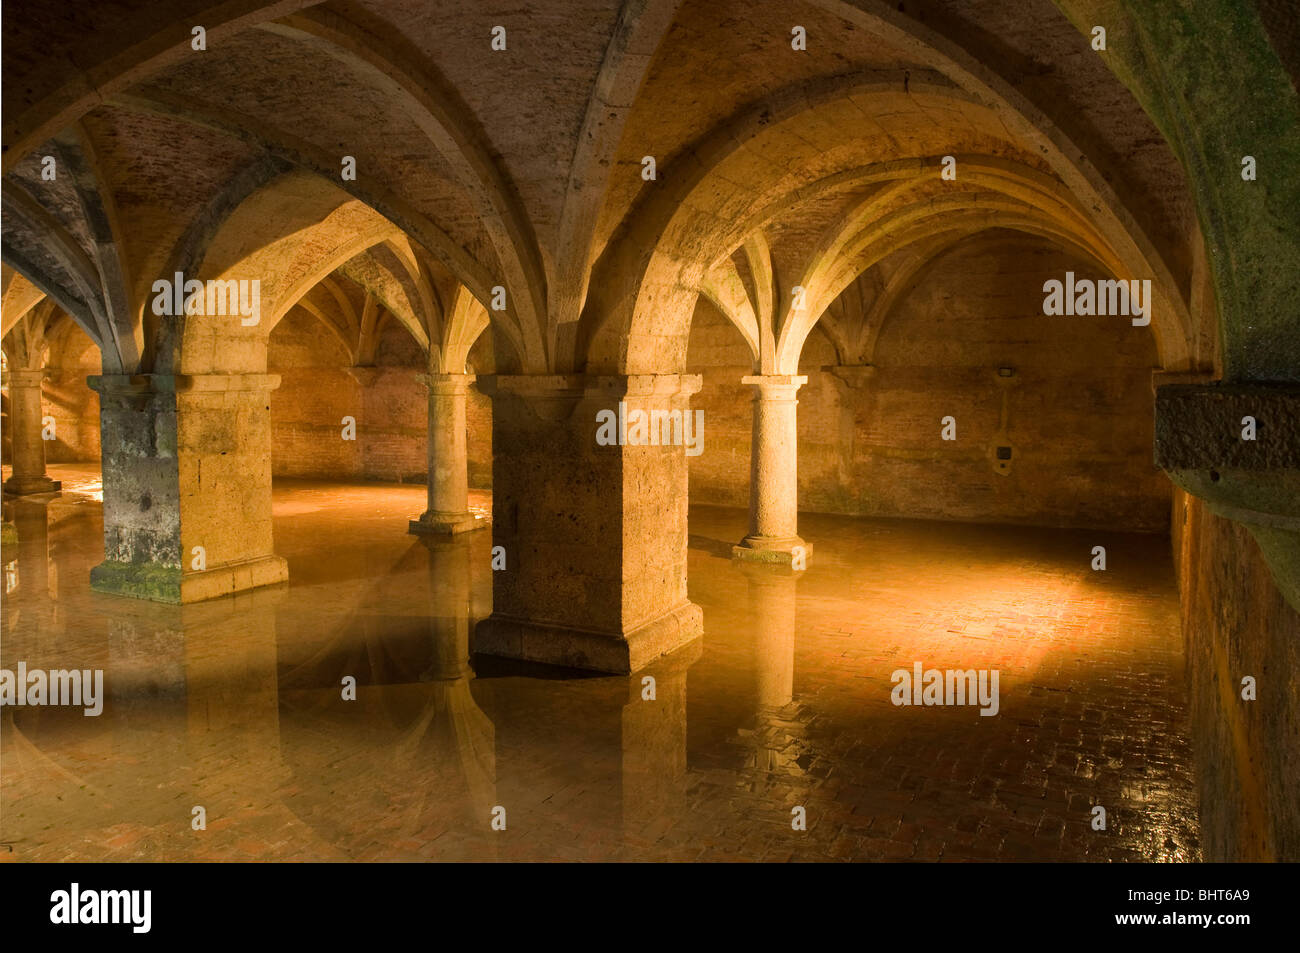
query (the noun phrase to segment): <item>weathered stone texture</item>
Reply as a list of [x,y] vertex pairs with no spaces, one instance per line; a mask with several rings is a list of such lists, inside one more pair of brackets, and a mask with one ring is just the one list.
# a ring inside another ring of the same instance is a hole
[[[1176,490],[1173,514],[1173,546],[1181,593],[1184,643],[1201,807],[1201,837],[1206,861],[1300,860],[1300,686],[1300,616],[1282,597],[1251,533],[1239,524],[1214,516],[1203,501]],[[1242,700],[1242,678],[1251,675],[1257,682],[1257,701]]]

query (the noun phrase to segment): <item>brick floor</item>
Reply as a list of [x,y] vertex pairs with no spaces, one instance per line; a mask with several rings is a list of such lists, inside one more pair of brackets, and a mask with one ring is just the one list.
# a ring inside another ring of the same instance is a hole
[[[425,504],[422,486],[281,484],[276,491],[276,548],[290,563],[289,587],[182,609],[91,594],[85,580],[103,552],[93,470],[52,467],[70,490],[47,508],[48,534],[2,556],[21,581],[5,601],[3,667],[104,668],[108,699],[98,719],[65,709],[5,708],[0,719],[0,840],[5,860],[897,860],[1182,861],[1199,859],[1174,586],[1166,539],[1118,534],[805,516],[800,531],[817,546],[811,568],[797,578],[740,569],[726,555],[746,528],[740,510],[691,509],[690,592],[706,613],[703,647],[653,665],[657,699],[643,702],[641,678],[579,677],[487,660],[458,665],[472,622],[491,611],[490,534],[474,533],[460,550],[432,552],[404,531]],[[894,706],[890,675],[916,662],[927,668],[999,670],[1000,714],[983,718],[976,707]],[[457,590],[451,568],[462,557],[473,567],[471,588]],[[1091,572],[1091,546],[1107,546],[1108,571]],[[357,678],[357,701],[339,697],[343,675]],[[195,804],[207,810],[207,830],[190,828]],[[1092,830],[1092,807],[1106,808],[1107,830]],[[805,808],[807,830],[791,829],[795,807]],[[505,811],[505,831],[490,826],[497,806]]]

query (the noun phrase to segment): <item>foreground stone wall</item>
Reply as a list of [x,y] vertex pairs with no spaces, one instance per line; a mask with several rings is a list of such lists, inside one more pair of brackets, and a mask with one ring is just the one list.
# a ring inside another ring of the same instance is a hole
[[[1285,602],[1253,538],[1243,526],[1210,513],[1204,502],[1177,489],[1174,496],[1172,539],[1181,593],[1183,630],[1201,807],[1201,842],[1206,861],[1300,860],[1300,803],[1295,794],[1300,771],[1300,615]],[[1257,701],[1241,698],[1243,676],[1256,678]]]
[[[1168,525],[1170,483],[1152,462],[1152,368],[1158,363],[1153,335],[1122,317],[1043,317],[1043,282],[1071,270],[1078,276],[1099,277],[1084,263],[1035,239],[993,237],[961,245],[936,260],[884,322],[874,354],[874,369],[827,369],[838,362],[829,340],[815,328],[804,350],[799,371],[810,379],[799,392],[799,506],[802,511],[1163,532]],[[690,341],[689,371],[703,375],[704,385],[692,404],[705,410],[705,452],[690,460],[692,503],[748,504],[750,392],[739,380],[750,372],[748,352],[736,330],[711,306],[698,307]],[[941,441],[940,420],[949,414],[957,419],[957,441]],[[1005,474],[998,470],[998,446],[1012,448]],[[1013,377],[1000,378],[998,367],[1013,367]]]

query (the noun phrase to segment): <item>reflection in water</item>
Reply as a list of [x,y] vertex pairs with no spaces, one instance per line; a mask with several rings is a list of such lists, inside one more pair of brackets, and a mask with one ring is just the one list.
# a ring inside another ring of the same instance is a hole
[[[627,678],[563,672],[469,657],[470,628],[491,611],[490,533],[434,542],[405,535],[406,520],[424,501],[424,488],[287,483],[276,490],[276,547],[290,563],[290,584],[189,606],[167,606],[90,592],[88,571],[103,558],[99,505],[75,489],[94,475],[60,472],[66,491],[55,501],[6,503],[17,536],[0,555],[15,584],[4,600],[0,666],[104,669],[107,700],[99,718],[68,708],[5,708],[0,713],[0,837],[19,859],[294,860],[956,858],[1084,859],[1196,857],[1195,805],[1178,678],[1177,605],[1160,541],[1131,536],[1114,542],[1134,570],[1100,593],[1080,584],[1079,537],[1038,531],[805,518],[820,562],[802,575],[730,561],[725,547],[691,548],[690,594],[705,610],[706,638]],[[985,719],[972,709],[897,709],[889,704],[890,671],[919,659],[940,666],[999,667],[1003,672],[1003,714]],[[744,533],[746,513],[701,508],[690,513],[695,539],[726,540]],[[1076,804],[1114,803],[1127,819],[1100,855]],[[791,831],[790,806],[807,807],[808,830]],[[193,807],[206,809],[206,831],[191,827]],[[497,807],[505,810],[505,830],[490,825]],[[356,680],[355,701],[343,698],[348,676]],[[1166,753],[1159,766],[1143,758],[1150,749]]]
[[[300,663],[282,658],[282,684],[293,719],[295,776],[300,793],[291,799],[321,832],[350,856],[368,856],[377,836],[418,847],[450,834],[443,845],[456,857],[491,857],[488,822],[495,801],[494,728],[473,697],[468,642],[473,598],[471,584],[472,542],[466,539],[435,540],[408,537],[406,552],[361,600],[361,607],[331,629],[326,640]],[[373,803],[382,820],[359,840],[348,819],[318,795],[322,776],[343,791],[342,801]],[[370,608],[399,603],[390,586],[410,582],[413,576],[423,575],[426,598],[406,615],[375,614]],[[345,697],[344,680],[355,679],[355,701]],[[339,751],[337,739],[357,739],[351,750]]]
[[734,565],[747,579],[746,604],[749,626],[753,639],[757,729],[756,766],[763,771],[803,773],[795,760],[799,753],[798,747],[781,728],[778,711],[791,703],[793,698],[796,601],[799,573],[773,564],[738,562]]

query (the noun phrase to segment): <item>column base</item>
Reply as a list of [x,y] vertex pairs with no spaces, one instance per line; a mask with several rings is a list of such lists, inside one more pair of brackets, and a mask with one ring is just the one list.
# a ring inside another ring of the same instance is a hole
[[626,633],[593,631],[546,624],[494,614],[476,625],[470,647],[474,653],[623,675],[638,671],[658,658],[693,643],[703,635],[703,613],[699,606],[689,602]]
[[35,495],[53,493],[61,492],[61,481],[52,480],[47,477],[27,478],[11,477],[3,483],[3,493],[15,496]]
[[[748,536],[732,548],[732,558],[746,561],[774,564],[788,568],[806,568],[813,552],[813,545],[796,536],[782,537]],[[796,553],[802,556],[802,566],[795,567]]]
[[418,519],[409,521],[408,530],[410,534],[433,536],[449,536],[476,530],[490,525],[488,521],[470,512],[458,513],[426,513]]
[[185,573],[179,568],[161,566],[155,563],[130,563],[107,560],[91,570],[90,581],[92,590],[108,594],[172,604],[189,604],[288,581],[287,562],[281,557],[272,555],[242,562],[233,563],[200,572]]

